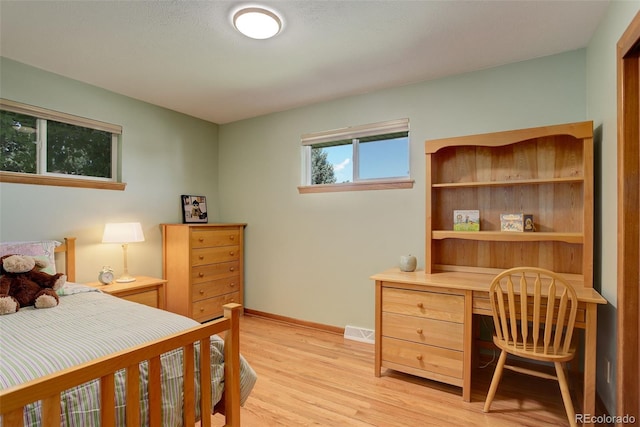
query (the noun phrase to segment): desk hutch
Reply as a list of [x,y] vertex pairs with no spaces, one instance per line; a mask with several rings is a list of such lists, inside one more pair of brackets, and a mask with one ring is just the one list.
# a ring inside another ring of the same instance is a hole
[[[593,125],[591,121],[426,141],[426,205],[425,270],[407,273],[396,268],[372,276],[376,283],[376,339],[375,374],[380,377],[382,367],[389,368],[461,387],[463,400],[470,401],[474,321],[474,315],[491,315],[488,288],[493,277],[502,270],[518,266],[535,266],[549,269],[565,275],[575,287],[580,303],[577,327],[585,329],[584,380],[584,413],[595,413],[595,377],[596,307],[606,302],[593,288]],[[500,213],[521,213],[533,215],[536,232],[500,232]],[[453,231],[454,210],[478,210],[480,214],[480,231]]]

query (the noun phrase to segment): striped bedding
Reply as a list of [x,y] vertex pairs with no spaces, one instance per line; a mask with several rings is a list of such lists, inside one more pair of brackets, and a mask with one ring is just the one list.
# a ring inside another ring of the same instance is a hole
[[[68,283],[62,288],[59,306],[49,309],[24,308],[16,313],[0,317],[0,389],[4,389],[71,366],[199,325],[194,320],[168,312],[123,300],[82,285]],[[61,397],[62,426],[99,426],[99,384],[96,380],[67,391]],[[182,386],[182,350],[176,350],[162,355],[162,401],[164,426],[182,426],[181,394]],[[211,341],[212,389],[212,406],[220,400],[224,386],[223,341],[217,337]],[[124,370],[116,373],[116,408],[118,425],[125,425]],[[241,356],[241,403],[244,403],[256,380],[255,372]],[[146,385],[147,362],[140,364],[141,380],[141,415],[142,425],[148,425],[148,409]],[[36,402],[25,410],[25,426],[40,426],[40,402]]]

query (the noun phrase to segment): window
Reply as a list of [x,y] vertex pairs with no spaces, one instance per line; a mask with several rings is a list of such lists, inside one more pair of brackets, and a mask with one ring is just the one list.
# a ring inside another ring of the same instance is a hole
[[409,160],[409,119],[396,120],[346,128],[336,130],[302,135],[304,168],[303,185],[298,189],[302,193],[313,192],[400,188],[411,188],[414,182],[410,179]]
[[53,185],[124,189],[124,185],[118,182],[118,143],[123,129],[119,126],[6,100],[0,98],[0,178],[1,182],[14,182]]

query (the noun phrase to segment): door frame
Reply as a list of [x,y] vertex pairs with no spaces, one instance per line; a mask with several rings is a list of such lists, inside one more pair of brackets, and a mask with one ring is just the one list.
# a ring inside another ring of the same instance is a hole
[[640,179],[640,50],[640,12],[638,12],[617,43],[617,68],[618,156],[617,161],[618,173],[617,260],[617,394],[616,415],[622,416],[628,414],[640,418],[640,386],[637,381],[640,376],[640,289]]

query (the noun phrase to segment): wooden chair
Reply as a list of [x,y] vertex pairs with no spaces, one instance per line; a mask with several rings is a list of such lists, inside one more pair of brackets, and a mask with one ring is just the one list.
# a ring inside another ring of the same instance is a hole
[[[564,278],[549,270],[531,267],[520,267],[506,270],[495,277],[491,283],[489,292],[492,306],[495,330],[493,341],[501,351],[484,406],[484,412],[488,412],[496,392],[504,368],[544,378],[558,380],[570,425],[576,426],[575,414],[565,372],[565,364],[574,357],[575,351],[571,345],[578,304],[576,293]],[[556,376],[521,367],[506,365],[507,353],[524,358],[554,363]]]

